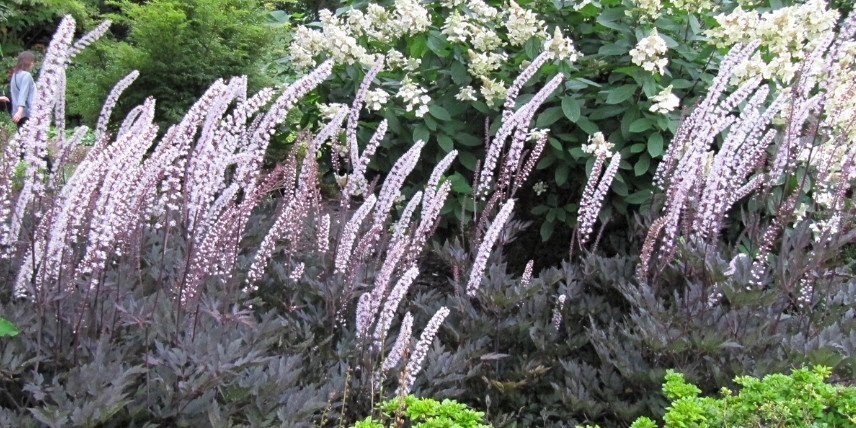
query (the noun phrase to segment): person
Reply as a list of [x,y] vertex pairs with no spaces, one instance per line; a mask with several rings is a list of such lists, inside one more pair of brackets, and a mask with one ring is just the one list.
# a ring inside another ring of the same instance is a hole
[[17,125],[19,130],[29,118],[32,107],[35,90],[35,84],[31,72],[35,64],[35,55],[29,51],[23,51],[18,55],[17,64],[11,69],[9,74],[10,80],[12,111],[12,119]]

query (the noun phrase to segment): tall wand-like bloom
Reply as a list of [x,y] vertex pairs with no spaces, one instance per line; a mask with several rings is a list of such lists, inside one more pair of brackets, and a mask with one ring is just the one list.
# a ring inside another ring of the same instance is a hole
[[423,331],[416,345],[405,370],[405,378],[402,386],[398,393],[403,394],[407,394],[412,386],[416,376],[421,370],[423,362],[440,326],[450,312],[447,307],[441,307],[433,316]]
[[510,198],[503,206],[497,214],[493,222],[488,229],[479,247],[470,275],[469,281],[467,287],[467,294],[471,297],[475,295],[480,285],[483,273],[492,249],[494,245],[510,216],[514,206],[514,200]]

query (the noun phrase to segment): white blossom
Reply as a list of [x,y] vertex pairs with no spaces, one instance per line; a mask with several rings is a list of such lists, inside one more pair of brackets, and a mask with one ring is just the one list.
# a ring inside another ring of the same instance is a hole
[[598,131],[588,137],[588,144],[582,146],[582,150],[587,153],[590,153],[598,156],[602,154],[606,157],[612,156],[612,149],[615,145],[607,141],[604,136],[603,133]]
[[373,111],[377,111],[381,110],[388,100],[389,96],[387,92],[381,89],[377,89],[373,90],[366,91],[365,97],[366,109]]
[[456,99],[460,101],[474,101],[477,99],[475,90],[470,86],[463,86],[460,90],[455,96]]
[[655,113],[669,113],[679,106],[680,102],[678,97],[672,93],[672,85],[670,85],[659,93],[651,98],[654,103],[649,110]]
[[405,104],[405,110],[409,112],[413,111],[417,117],[423,117],[428,111],[428,104],[431,100],[430,96],[426,95],[427,90],[415,84],[408,76],[401,82],[401,86],[397,94],[397,95]]
[[660,37],[655,27],[648,37],[640,40],[635,47],[630,52],[632,62],[637,65],[650,72],[655,72],[659,74],[663,74],[668,63],[668,59],[663,57],[668,50],[665,40]]

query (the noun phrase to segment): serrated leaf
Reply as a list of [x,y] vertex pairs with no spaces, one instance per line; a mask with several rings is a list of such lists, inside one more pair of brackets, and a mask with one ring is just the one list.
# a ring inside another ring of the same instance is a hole
[[439,31],[431,31],[427,39],[426,44],[428,48],[434,53],[440,57],[446,57],[450,54],[446,47],[445,38]]
[[472,147],[480,146],[484,145],[484,139],[465,133],[456,133],[455,136],[455,141],[463,146]]
[[472,188],[464,177],[460,173],[456,173],[449,177],[449,180],[452,184],[452,190],[458,193],[465,194],[472,194]]
[[589,134],[593,134],[598,131],[597,125],[592,122],[588,119],[582,116],[576,123],[583,131]]
[[544,242],[548,241],[552,234],[554,227],[553,223],[544,221],[542,224],[539,231],[542,241]]
[[620,41],[612,44],[608,44],[601,47],[598,51],[598,55],[607,56],[614,56],[623,55],[629,52],[628,45],[621,40]]
[[490,360],[496,360],[508,357],[510,356],[509,354],[495,353],[488,353],[481,356],[480,359],[481,360],[485,361]]
[[633,153],[640,153],[644,151],[646,147],[646,145],[642,143],[637,143],[630,146],[630,152]]

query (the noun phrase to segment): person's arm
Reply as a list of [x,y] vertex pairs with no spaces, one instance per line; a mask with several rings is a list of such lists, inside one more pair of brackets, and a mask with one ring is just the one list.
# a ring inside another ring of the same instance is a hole
[[26,73],[20,77],[19,81],[18,94],[15,100],[19,100],[17,109],[13,115],[12,120],[16,123],[25,116],[25,110],[32,107],[28,105],[34,90],[34,83],[31,76],[28,72],[22,71],[18,73]]

